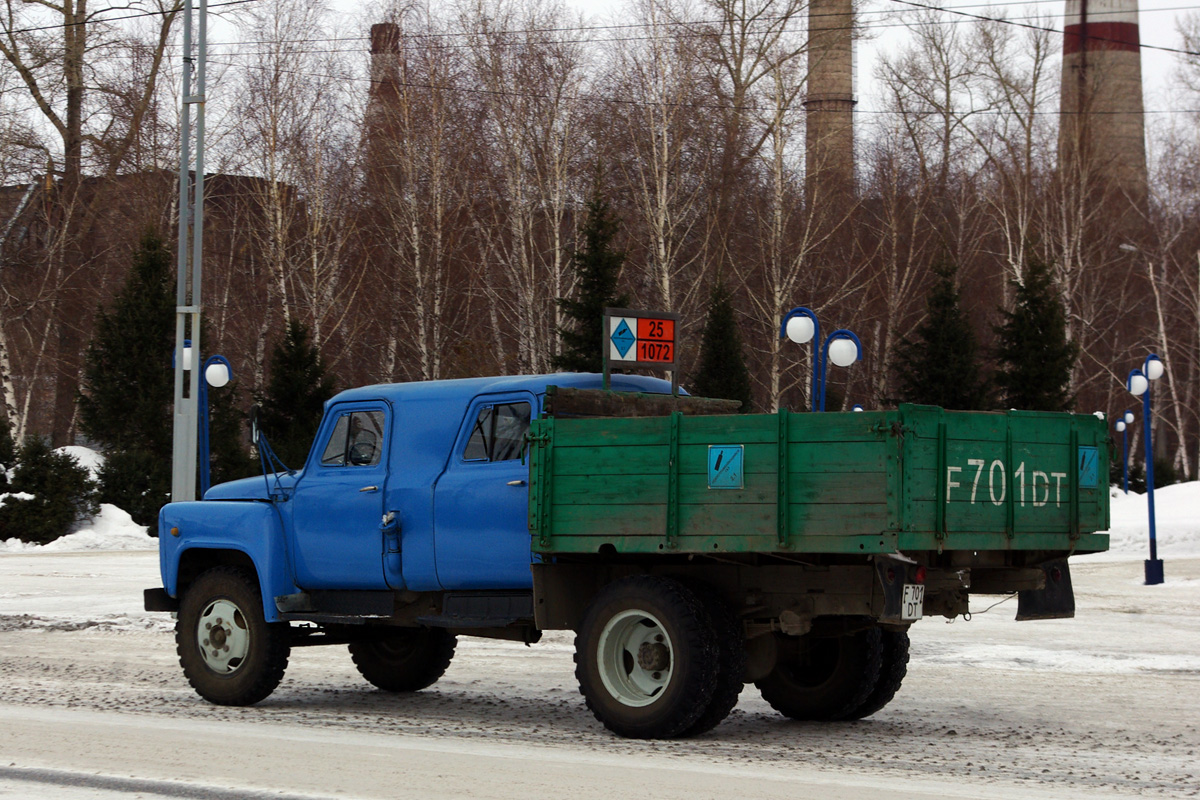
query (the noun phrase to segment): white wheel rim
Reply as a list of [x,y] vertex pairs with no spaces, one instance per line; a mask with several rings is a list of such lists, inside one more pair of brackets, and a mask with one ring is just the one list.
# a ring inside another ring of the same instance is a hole
[[633,707],[644,707],[658,700],[671,678],[674,664],[674,655],[671,640],[662,624],[656,617],[643,611],[630,609],[622,612],[609,619],[600,634],[597,650],[597,664],[602,682],[608,692],[622,704]]
[[228,599],[218,599],[209,603],[200,616],[196,633],[197,643],[206,666],[220,674],[231,674],[241,667],[249,650],[250,636],[246,620],[240,609]]

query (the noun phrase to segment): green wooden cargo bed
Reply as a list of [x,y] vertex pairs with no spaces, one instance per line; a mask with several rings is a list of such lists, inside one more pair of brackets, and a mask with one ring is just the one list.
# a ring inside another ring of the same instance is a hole
[[529,521],[534,551],[542,554],[597,553],[792,553],[864,554],[951,550],[1086,553],[1107,550],[1109,517],[1107,428],[1104,420],[1091,415],[1026,412],[955,412],[927,406],[903,405],[896,411],[714,416],[671,415],[633,418],[543,418],[532,423]]

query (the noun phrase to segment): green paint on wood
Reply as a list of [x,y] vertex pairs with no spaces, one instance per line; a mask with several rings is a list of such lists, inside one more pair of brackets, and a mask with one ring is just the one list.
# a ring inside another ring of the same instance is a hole
[[[1024,412],[947,412],[933,407],[903,406],[899,411],[847,413],[538,420],[532,429],[530,521],[536,551],[547,553],[594,552],[607,542],[621,552],[721,552],[866,553],[908,549],[1070,550],[1089,553],[1107,548],[1107,536],[1096,534],[1109,520],[1106,488],[1080,489],[1075,474],[1075,450],[1082,445],[1098,447],[1101,475],[1108,470],[1105,423],[1091,416]],[[708,488],[708,446],[744,445],[745,485],[740,490]]]

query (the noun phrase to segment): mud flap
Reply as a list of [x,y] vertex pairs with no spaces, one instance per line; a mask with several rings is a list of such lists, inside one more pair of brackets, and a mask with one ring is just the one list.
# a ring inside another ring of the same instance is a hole
[[[877,583],[875,589],[876,598],[882,598],[882,612],[877,619],[881,622],[892,623],[902,623],[903,590],[910,562],[888,556],[876,555],[874,561]],[[878,609],[878,600],[874,605]]]
[[1037,567],[1045,573],[1044,588],[1033,590],[1022,590],[1018,592],[1018,607],[1016,621],[1074,618],[1075,604],[1071,579],[1066,558],[1043,563]]

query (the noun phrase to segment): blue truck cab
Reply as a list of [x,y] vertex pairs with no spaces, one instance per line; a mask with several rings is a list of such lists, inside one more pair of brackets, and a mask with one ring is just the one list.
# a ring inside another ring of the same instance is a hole
[[[305,465],[293,472],[241,479],[212,487],[201,501],[168,504],[160,511],[162,590],[150,590],[156,603],[173,607],[200,574],[215,566],[239,567],[252,574],[260,585],[265,622],[302,617],[305,609],[333,593],[355,593],[339,599],[385,600],[400,592],[478,591],[528,593],[532,588],[525,439],[531,421],[541,413],[547,386],[598,388],[602,377],[588,374],[559,374],[371,385],[342,392],[330,400]],[[613,390],[658,393],[671,391],[667,381],[636,375],[613,375]]]

